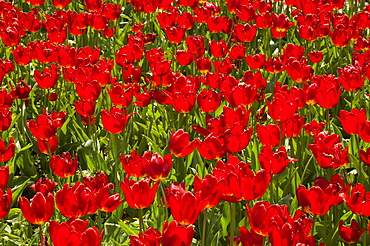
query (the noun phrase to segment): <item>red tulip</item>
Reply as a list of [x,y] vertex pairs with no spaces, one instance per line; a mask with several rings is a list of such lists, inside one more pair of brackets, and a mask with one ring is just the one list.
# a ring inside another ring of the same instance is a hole
[[352,218],[351,222],[351,226],[349,227],[343,226],[344,221],[342,220],[341,219],[339,223],[338,230],[339,234],[343,241],[344,241],[350,244],[358,242],[362,234],[366,229],[364,228],[360,230],[359,231],[359,226],[356,220]]
[[52,2],[55,7],[59,9],[62,9],[66,7],[72,0],[53,0]]
[[239,42],[252,42],[255,37],[257,33],[257,27],[256,25],[252,25],[252,26],[248,24],[243,25],[239,23],[234,26],[233,33],[232,33],[234,38]]
[[22,211],[23,216],[31,223],[36,225],[40,225],[45,223],[45,222],[49,221],[54,212],[54,196],[50,193],[48,193],[46,197],[40,192],[37,192],[35,196],[33,197],[31,205],[28,199],[24,197],[20,197],[19,200],[20,207]]
[[184,157],[188,155],[193,152],[194,148],[196,148],[199,144],[199,140],[195,140],[189,143],[189,139],[190,139],[189,133],[185,132],[184,131],[183,129],[179,129],[179,130],[175,132],[173,130],[169,141],[168,147],[171,153],[175,155],[175,157],[180,158]]
[[145,245],[154,246],[160,246],[160,244],[162,236],[159,230],[157,229],[153,229],[152,227],[148,227],[144,233],[140,231],[138,236],[130,235],[130,245],[133,246],[147,246]]
[[360,150],[360,157],[362,161],[363,161],[366,166],[370,166],[370,148],[367,148],[366,151],[362,150]]
[[67,182],[61,191],[60,189],[56,194],[56,204],[59,210],[65,217],[69,218],[73,217],[77,218],[85,216],[88,212],[90,208],[91,200],[94,199],[94,193],[82,183],[78,181],[75,185],[71,187]]
[[0,190],[1,192],[4,191],[8,184],[9,176],[9,166],[4,166],[6,167],[0,167]]
[[280,148],[275,152],[273,151],[271,147],[265,146],[263,146],[261,152],[258,157],[259,162],[262,168],[273,171],[272,172],[272,174],[280,174],[285,171],[286,168],[289,163],[298,161],[297,159],[293,158],[287,158],[287,155],[286,150],[284,146],[280,146]]
[[198,94],[197,99],[198,105],[199,107],[202,111],[207,113],[216,111],[220,105],[222,99],[222,95],[214,90],[210,89],[211,90],[204,89]]
[[54,136],[47,140],[40,139],[36,139],[37,141],[39,151],[44,154],[48,155],[54,153],[58,147],[58,137],[56,136]]
[[340,74],[339,80],[343,87],[346,91],[355,91],[360,90],[364,83],[366,76],[361,76],[361,73],[360,68],[356,67],[352,65],[348,65],[343,68],[338,68],[339,76]]
[[12,201],[12,190],[9,188],[5,194],[4,194],[2,190],[0,192],[0,220],[4,218],[9,212],[11,207]]
[[209,43],[210,50],[212,55],[216,58],[224,58],[228,52],[229,51],[229,47],[227,45],[224,40],[222,40],[218,42],[215,41],[217,40],[211,40]]
[[366,191],[364,185],[360,183],[356,183],[352,188],[350,192],[350,194],[345,193],[341,193],[340,195],[343,199],[346,204],[350,209],[352,212],[358,215],[362,215],[367,217],[370,216],[370,195],[368,191]]
[[366,121],[366,112],[364,108],[360,110],[354,108],[349,112],[342,110],[340,111],[340,115],[339,119],[341,122],[344,130],[349,134],[358,134],[364,129]]
[[214,176],[208,174],[202,179],[200,179],[198,175],[195,176],[194,181],[194,193],[197,198],[201,201],[203,200],[207,200],[208,202],[205,208],[212,208],[218,205],[221,199],[225,183],[225,180],[221,178],[218,178]]
[[133,150],[130,154],[125,156],[121,154],[120,155],[120,159],[122,166],[128,176],[133,177],[139,178],[145,176],[144,169],[147,164],[148,160],[144,158],[139,156],[136,150]]
[[53,193],[55,187],[58,186],[58,183],[54,182],[47,178],[39,178],[39,179],[37,182],[37,183],[31,185],[30,188],[37,192],[39,192],[43,194],[45,198],[49,193]]
[[58,76],[57,66],[54,64],[53,63],[50,67],[50,69],[46,68],[44,70],[42,75],[38,70],[35,70],[34,77],[40,88],[44,89],[48,89],[53,88],[58,80],[59,74]]
[[137,209],[141,209],[149,207],[152,203],[156,194],[159,185],[159,181],[158,181],[151,187],[150,188],[151,179],[149,178],[145,178],[138,181],[137,182],[133,180],[128,178],[126,175],[125,180],[125,181],[120,183],[121,188],[124,194],[125,194],[125,198],[128,204],[131,208]]
[[208,204],[208,200],[203,200],[199,197],[194,196],[191,192],[184,192],[186,193],[176,195],[171,193],[166,196],[166,199],[171,210],[172,215],[175,220],[180,224],[184,226],[194,224],[197,220],[200,214]]
[[252,230],[250,232],[246,227],[242,226],[244,227],[239,227],[240,237],[240,242],[242,246],[262,246],[264,241],[264,237],[263,236],[258,234]]
[[[14,156],[15,148],[16,147],[14,143],[14,139],[11,137],[10,136],[10,140],[8,145],[6,146],[4,141],[0,138],[0,162],[4,162],[8,161]],[[1,188],[0,190],[2,190]]]
[[135,114],[136,113],[127,114],[126,109],[121,109],[116,107],[112,107],[108,113],[108,110],[102,110],[102,120],[104,128],[109,132],[113,134],[117,134],[123,132],[127,123],[131,116]]
[[117,193],[110,195],[109,190],[112,188],[111,185],[107,185],[102,188],[99,191],[96,196],[96,202],[99,210],[104,211],[102,212],[110,213],[112,212],[120,206],[124,200],[125,199],[120,200],[120,195]]
[[325,131],[318,134],[315,137],[314,143],[308,145],[318,162],[319,165],[323,168],[336,168],[344,166],[349,163],[348,150],[348,145],[345,149],[341,149],[342,145],[340,142],[340,137],[336,134],[329,135],[329,133]]
[[318,186],[314,186],[307,190],[305,186],[301,185],[300,184],[297,190],[297,196],[299,204],[301,205],[303,210],[308,213],[315,215],[325,215],[330,209],[334,204],[336,200],[336,196],[329,192],[330,190],[327,189],[323,190]]
[[323,57],[323,53],[319,51],[311,51],[313,52],[309,52],[308,55],[308,56],[312,63],[317,63],[322,61]]
[[316,75],[311,78],[311,83],[316,83],[318,87],[316,98],[317,102],[321,107],[326,109],[330,108],[334,108],[338,103],[340,99],[340,96],[342,91],[339,80],[335,76],[331,75]]
[[7,130],[10,126],[12,121],[12,111],[6,108],[0,108],[0,133]]
[[267,100],[266,100],[268,107],[268,112],[272,119],[278,122],[282,121],[283,122],[293,117],[294,113],[297,111],[298,107],[298,97],[293,93],[289,93],[279,92],[281,93],[276,93],[271,102]]
[[276,147],[280,144],[281,140],[281,136],[282,137],[285,135],[280,133],[281,130],[279,126],[271,124],[266,126],[257,124],[257,129],[258,137],[262,144],[268,146]]
[[148,151],[147,151],[143,154],[142,158],[145,158],[147,160],[146,164],[144,168],[144,173],[148,175],[153,181],[159,181],[163,180],[167,177],[171,170],[172,166],[172,156],[171,154],[167,154],[163,157],[161,156],[157,153],[152,153]]
[[97,227],[88,227],[88,220],[84,221],[79,219],[71,219],[67,222],[59,223],[57,221],[53,220],[50,222],[49,231],[51,241],[54,246],[76,245],[82,245],[97,246],[101,245],[101,242],[104,234],[104,230],[100,233]]
[[54,174],[62,178],[67,178],[72,176],[76,173],[78,166],[78,157],[77,153],[74,160],[73,161],[69,152],[63,152],[62,155],[63,156],[55,155],[50,158],[50,166]]
[[[95,194],[96,194],[104,187],[109,184],[108,181],[108,176],[102,171],[100,171],[96,173],[95,176],[85,176],[83,177],[83,181],[84,185],[88,188]],[[111,187],[112,190],[115,187]]]
[[172,221],[169,225],[167,221],[166,221],[163,226],[163,230],[161,242],[162,242],[162,246],[175,246],[173,245],[190,246],[192,243],[192,241],[194,233],[194,226],[190,225],[186,227],[178,224],[176,221]]

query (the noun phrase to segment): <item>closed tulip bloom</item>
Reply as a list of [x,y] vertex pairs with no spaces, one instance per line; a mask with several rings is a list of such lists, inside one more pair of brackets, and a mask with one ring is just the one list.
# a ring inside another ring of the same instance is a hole
[[127,123],[131,116],[136,113],[127,114],[126,110],[115,107],[111,107],[110,111],[106,110],[102,110],[102,122],[105,129],[109,132],[113,134],[117,134],[123,132]]
[[127,107],[131,104],[133,97],[133,89],[130,87],[128,87],[118,83],[117,83],[115,84],[114,84],[111,90],[108,87],[107,90],[109,95],[112,101],[116,106]]
[[50,159],[50,166],[54,174],[62,178],[67,178],[72,176],[76,173],[78,166],[78,157],[77,153],[74,160],[72,160],[70,153],[66,152],[63,152],[61,156],[57,155],[52,156]]
[[202,157],[208,160],[218,159],[224,156],[225,152],[224,148],[223,147],[222,139],[221,139],[210,134],[210,135],[205,138],[204,141],[200,142],[198,149],[199,152]]
[[126,175],[125,180],[125,181],[120,183],[121,188],[124,194],[125,194],[125,198],[128,204],[131,208],[137,209],[141,209],[149,207],[153,202],[159,185],[159,181],[158,181],[151,187],[150,188],[151,179],[149,178],[145,178],[138,181],[133,181],[135,180],[130,179]]
[[4,191],[8,183],[9,177],[9,166],[4,166],[6,167],[0,167],[0,190],[1,192]]
[[53,136],[53,137],[47,140],[37,139],[38,148],[41,153],[48,155],[54,153],[58,147],[58,138],[57,136]]
[[211,40],[209,43],[210,50],[212,54],[215,58],[221,58],[225,57],[229,50],[229,48],[225,42],[226,41],[222,40],[219,42],[218,42],[215,40]]
[[9,212],[11,207],[12,201],[12,190],[9,188],[5,194],[4,194],[2,190],[0,192],[0,220],[4,218]]
[[[104,187],[109,184],[108,181],[108,176],[102,171],[100,171],[96,173],[95,176],[85,176],[83,177],[83,181],[84,185],[90,189],[94,194],[96,194]],[[114,187],[110,188],[113,189]]]
[[54,196],[50,193],[48,193],[46,197],[40,192],[37,192],[33,199],[31,205],[28,199],[24,197],[20,197],[19,200],[20,207],[22,211],[23,216],[31,223],[36,225],[40,225],[45,223],[45,222],[49,221],[54,212]]
[[316,95],[316,98],[317,102],[321,107],[326,109],[333,108],[338,104],[342,90],[338,78],[333,75],[316,75],[311,77],[311,84],[316,83],[318,87]]
[[190,246],[192,243],[192,241],[194,233],[194,226],[190,225],[186,227],[179,224],[175,221],[172,221],[169,225],[167,221],[166,221],[163,226],[163,232],[161,242],[162,242],[162,246],[172,246],[176,245],[183,246]]
[[74,186],[70,187],[68,183],[64,185],[63,189],[58,191],[56,194],[56,204],[58,208],[63,215],[68,218],[74,217],[78,218],[86,215],[90,209],[91,199],[94,199],[94,193],[88,188],[83,184],[81,182],[77,182]]
[[163,180],[167,177],[171,170],[172,166],[172,156],[171,154],[167,154],[163,157],[161,156],[157,153],[152,153],[148,151],[144,152],[143,156],[147,161],[146,165],[144,168],[144,173],[145,173],[154,181]]
[[281,136],[285,136],[279,131],[283,130],[277,125],[272,125],[274,124],[268,125],[266,126],[257,124],[257,131],[258,137],[262,144],[268,146],[277,147],[281,141]]
[[57,221],[53,220],[50,222],[49,231],[51,241],[54,246],[64,246],[68,245],[75,246],[86,245],[93,246],[97,246],[101,245],[101,242],[104,234],[104,230],[100,233],[97,227],[88,227],[88,220],[84,221],[79,219],[71,219],[67,222],[59,223]]
[[360,230],[359,231],[359,226],[356,220],[354,219],[352,219],[350,227],[347,227],[343,225],[344,221],[342,220],[341,219],[339,223],[338,230],[339,234],[343,241],[344,241],[350,244],[358,242],[362,234],[366,229],[364,228]]
[[343,110],[340,111],[340,115],[339,119],[341,122],[344,130],[349,134],[359,134],[364,129],[366,122],[366,112],[364,108],[360,110],[353,108],[350,112]]
[[197,140],[190,142],[190,135],[182,129],[180,129],[175,132],[173,131],[170,137],[168,147],[171,153],[175,155],[175,157],[180,158],[184,157],[188,155],[193,152],[194,148],[195,148],[199,145],[199,141]]
[[198,95],[197,98],[197,102],[199,107],[202,111],[207,113],[209,112],[213,112],[217,110],[221,103],[222,98],[222,94],[217,92],[216,91],[212,89],[208,90],[207,89],[203,89]]
[[123,168],[127,175],[131,177],[135,177],[137,178],[145,176],[144,169],[147,164],[148,160],[142,157],[138,154],[136,150],[133,150],[130,154],[125,156],[121,154],[120,155],[120,160]]
[[271,102],[267,100],[266,101],[268,106],[268,110],[269,114],[273,120],[279,122],[283,122],[293,117],[294,113],[297,111],[298,107],[298,97],[293,93],[276,93]]

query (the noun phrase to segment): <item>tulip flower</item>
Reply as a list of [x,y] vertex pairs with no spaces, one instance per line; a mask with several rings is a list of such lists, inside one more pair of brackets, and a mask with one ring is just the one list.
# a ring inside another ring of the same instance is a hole
[[314,75],[311,79],[311,83],[316,83],[318,87],[316,98],[317,102],[321,107],[326,109],[333,108],[338,104],[342,90],[339,80],[335,76],[331,75]]
[[298,107],[298,97],[293,93],[276,93],[271,102],[267,100],[266,100],[268,107],[268,112],[272,119],[278,122],[283,122],[293,117],[294,113],[297,111]]
[[175,220],[180,224],[184,226],[194,224],[197,220],[200,214],[208,204],[208,200],[202,200],[198,197],[194,196],[191,192],[184,192],[186,193],[176,195],[171,193],[166,196],[166,199],[171,210],[172,215]]
[[223,148],[222,141],[222,140],[210,134],[210,135],[205,138],[204,141],[200,142],[198,149],[199,152],[202,157],[208,160],[218,159],[224,156],[225,152]]
[[361,73],[360,68],[356,67],[352,65],[348,65],[343,68],[338,68],[338,71],[340,75],[339,80],[343,87],[346,91],[355,91],[360,90],[364,83],[366,76],[361,76]]
[[31,205],[28,199],[24,197],[20,197],[19,200],[20,207],[22,211],[23,216],[31,223],[36,225],[40,225],[45,223],[45,222],[49,221],[54,212],[54,196],[50,193],[48,193],[46,197],[40,192],[37,192],[35,196],[33,197]]
[[328,182],[325,178],[321,177],[316,178],[314,182],[315,186],[319,186],[325,193],[332,193],[336,198],[333,203],[333,205],[339,205],[343,203],[342,195],[340,194],[344,193],[348,193],[350,187],[345,185],[344,180],[340,175],[341,174],[334,174],[330,179]]
[[323,53],[319,51],[311,51],[313,52],[309,52],[308,55],[308,56],[312,63],[317,63],[322,61],[323,57]]
[[[83,177],[83,181],[84,185],[88,188],[95,194],[96,194],[104,187],[109,184],[108,181],[108,176],[102,171],[100,171],[96,173],[95,176],[85,176]],[[115,187],[111,187],[112,190]]]
[[14,61],[19,65],[24,66],[30,63],[32,59],[32,49],[31,47],[27,47],[25,48],[19,45],[14,48],[16,49],[9,50],[13,53]]
[[135,114],[136,113],[127,114],[126,110],[115,107],[112,107],[108,113],[108,110],[102,110],[102,120],[104,128],[109,132],[113,134],[117,134],[123,132],[127,123],[131,116]]
[[131,208],[137,209],[141,209],[149,207],[152,203],[156,194],[159,185],[159,181],[158,181],[151,187],[150,188],[151,179],[149,178],[145,178],[138,181],[133,181],[135,180],[130,179],[126,175],[125,180],[125,181],[120,183],[121,188],[124,194],[125,194],[125,198],[128,204]]
[[160,244],[162,236],[159,230],[157,229],[153,229],[152,227],[148,227],[144,233],[140,231],[138,236],[130,235],[130,245],[133,246],[143,246],[147,245],[154,246],[160,246]]
[[12,89],[14,93],[14,97],[23,100],[27,100],[29,98],[29,94],[32,89],[32,87],[28,85],[25,81],[20,80],[17,84],[15,89]]
[[344,241],[350,244],[358,242],[362,234],[366,229],[364,228],[360,230],[359,231],[359,226],[356,220],[352,218],[351,222],[351,226],[349,227],[347,227],[343,225],[344,221],[342,220],[341,219],[339,223],[338,230],[339,234],[343,241]]
[[277,147],[280,143],[282,139],[280,138],[284,136],[284,132],[282,135],[280,131],[283,130],[277,125],[273,125],[273,124],[265,126],[263,125],[257,124],[257,131],[258,137],[262,144],[268,146]]
[[241,44],[236,44],[232,46],[229,52],[230,58],[233,60],[239,60],[244,58],[245,56],[245,46]]
[[51,69],[45,68],[42,75],[38,70],[35,70],[34,77],[40,88],[44,89],[48,89],[53,88],[58,80],[59,75],[58,74],[57,68],[55,64],[52,64],[50,68]]
[[264,67],[266,62],[266,54],[256,54],[254,55],[247,55],[245,59],[249,67],[254,70],[260,69]]
[[123,168],[128,176],[133,177],[139,178],[145,176],[144,169],[147,164],[148,160],[144,158],[139,156],[136,150],[133,150],[129,155],[123,156],[125,155],[120,154],[120,160]]
[[264,238],[263,236],[258,234],[252,230],[250,231],[245,227],[244,226],[238,228],[240,233],[240,237],[239,239],[242,246],[262,246],[263,244]]
[[60,9],[62,9],[66,7],[72,0],[52,0],[53,5],[57,8]]
[[53,220],[50,222],[49,231],[51,241],[54,246],[77,245],[82,245],[97,246],[101,245],[101,242],[104,234],[104,230],[100,233],[97,227],[88,227],[88,220],[84,221],[79,219],[71,219],[67,222],[63,222],[59,224],[57,221]]
[[221,199],[223,190],[224,189],[225,181],[223,178],[219,178],[208,174],[202,179],[201,180],[197,174],[194,178],[194,193],[196,197],[200,200],[207,200],[208,202],[205,208],[208,209],[208,208],[212,208],[218,205]]
[[76,91],[79,97],[83,100],[89,100],[94,101],[98,99],[100,95],[101,91],[101,88],[97,80],[89,81],[85,80],[84,82],[77,82],[75,83],[76,87]]
[[179,131],[174,132],[174,130],[173,130],[169,140],[168,147],[171,153],[175,155],[175,157],[180,158],[184,157],[188,155],[193,152],[194,148],[198,146],[200,142],[195,140],[189,143],[189,139],[190,139],[189,133],[186,132],[182,129],[177,130]]
[[358,215],[362,215],[367,217],[370,216],[370,205],[369,192],[366,191],[364,185],[360,183],[356,183],[352,188],[348,195],[346,191],[346,193],[341,193],[340,195],[343,199],[346,204],[350,209],[352,212]]
[[266,201],[257,201],[251,209],[247,203],[246,207],[248,219],[251,227],[250,231],[262,236],[267,236],[269,231],[271,219],[278,215],[281,217],[288,216],[289,212],[287,206],[283,205],[278,205],[276,204],[270,205],[270,203]]
[[242,43],[248,42],[252,42],[256,36],[257,32],[257,27],[256,25],[252,25],[252,26],[249,24],[241,25],[243,24],[239,23],[235,25],[234,24],[233,32],[232,34],[238,42],[244,42]]
[[14,139],[11,137],[8,145],[6,146],[4,141],[0,138],[0,162],[4,162],[8,161],[14,156],[15,148],[16,147],[14,143]]
[[227,45],[224,40],[222,40],[218,42],[215,41],[217,40],[211,40],[209,44],[210,50],[212,55],[216,58],[224,58],[228,52],[229,51],[229,47]]
[[300,135],[304,123],[305,117],[300,117],[299,114],[294,114],[293,117],[283,122],[283,130],[285,134],[285,136],[291,138],[299,136],[299,133]]
[[318,164],[323,168],[338,168],[346,165],[349,163],[348,150],[348,145],[345,149],[341,149],[342,147],[339,136],[336,134],[331,134],[330,136],[328,132],[325,131],[320,133],[316,136],[313,144],[308,145],[310,149],[314,155],[317,160]]
[[30,188],[37,192],[39,192],[43,194],[45,198],[49,193],[53,193],[54,190],[57,185],[58,187],[58,183],[54,182],[47,178],[39,178],[39,179],[37,182],[37,183],[31,185]]
[[6,108],[0,108],[0,133],[7,130],[10,126],[12,121],[12,111],[11,111]]
[[166,221],[163,226],[163,230],[161,242],[162,242],[162,246],[175,246],[173,245],[190,246],[192,243],[192,241],[194,233],[194,226],[190,225],[186,227],[178,224],[176,221],[172,221],[169,225],[167,221]]
[[367,148],[366,151],[362,150],[360,150],[360,157],[362,161],[363,161],[366,166],[370,166],[370,148]]
[[37,142],[39,151],[44,154],[49,155],[55,152],[58,147],[58,138],[57,136],[53,136],[53,137],[47,140],[37,139],[36,138]]
[[14,98],[13,95],[13,93],[8,93],[6,89],[2,89],[1,91],[0,89],[0,105],[1,105],[0,107],[5,108],[10,108],[12,106]]
[[76,173],[78,166],[78,157],[77,153],[74,160],[73,161],[69,152],[63,152],[62,155],[63,156],[55,155],[50,158],[50,166],[54,174],[62,178],[67,178],[72,176]]
[[12,191],[10,188],[6,191],[5,195],[1,189],[0,194],[0,220],[4,218],[9,212],[11,207],[12,201]]
[[9,166],[4,166],[6,167],[0,167],[0,190],[1,192],[4,191],[8,184],[9,176]]
[[77,218],[85,216],[88,212],[90,208],[91,200],[94,199],[94,193],[82,183],[78,181],[75,185],[71,187],[67,182],[63,188],[56,193],[56,204],[59,210],[65,217],[69,218],[73,217]]
[[163,157],[161,156],[157,153],[152,153],[148,151],[147,151],[143,154],[142,158],[144,158],[147,160],[146,165],[144,168],[144,173],[148,175],[153,181],[163,180],[167,177],[171,170],[172,166],[172,156],[171,154],[167,154]]
[[325,125],[325,122],[321,122],[319,123],[315,120],[310,123],[305,123],[304,126],[303,126],[307,134],[312,135],[310,136],[315,136],[322,131]]
[[204,89],[198,94],[197,98],[197,102],[199,107],[202,111],[207,113],[216,111],[220,105],[222,99],[222,95],[211,89],[210,90]]
[[287,155],[286,150],[284,146],[280,146],[278,150],[274,152],[271,147],[265,146],[263,146],[261,152],[258,157],[259,162],[262,168],[273,171],[272,172],[272,174],[280,174],[285,171],[286,168],[289,163],[298,161],[297,159],[293,158],[287,158]]
[[301,205],[303,210],[308,213],[315,215],[325,215],[330,209],[334,204],[336,200],[336,198],[335,194],[326,191],[329,189],[322,190],[322,188],[318,186],[315,186],[311,187],[308,191],[305,186],[301,185],[299,185],[297,191],[297,196],[299,204]]
[[111,90],[108,87],[107,90],[109,95],[112,101],[116,106],[127,107],[131,104],[133,97],[133,90],[132,88],[123,86],[122,84],[117,83],[115,84],[114,84]]
[[350,112],[343,110],[340,111],[340,117],[338,117],[342,124],[344,130],[349,134],[357,134],[361,133],[365,126],[366,120],[366,112],[364,108],[360,110],[353,108]]
[[109,191],[112,187],[109,185],[107,185],[100,189],[96,196],[96,202],[99,210],[104,211],[102,212],[110,213],[112,212],[120,206],[124,200],[125,199],[120,200],[120,195],[117,193],[115,193],[111,195],[110,196]]

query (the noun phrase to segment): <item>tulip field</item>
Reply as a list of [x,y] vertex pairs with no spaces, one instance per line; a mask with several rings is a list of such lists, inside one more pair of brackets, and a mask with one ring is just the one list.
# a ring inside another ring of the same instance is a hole
[[78,246],[119,245],[146,246],[321,246],[370,245],[370,4],[363,0],[110,0],[0,0],[0,245]]

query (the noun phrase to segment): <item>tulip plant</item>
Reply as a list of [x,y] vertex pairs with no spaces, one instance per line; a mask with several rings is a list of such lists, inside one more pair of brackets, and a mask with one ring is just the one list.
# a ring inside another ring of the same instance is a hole
[[319,246],[370,245],[370,88],[370,4],[363,0],[165,0],[161,1],[147,0],[83,0],[0,0],[0,245],[81,246],[115,245],[150,246],[266,246]]

